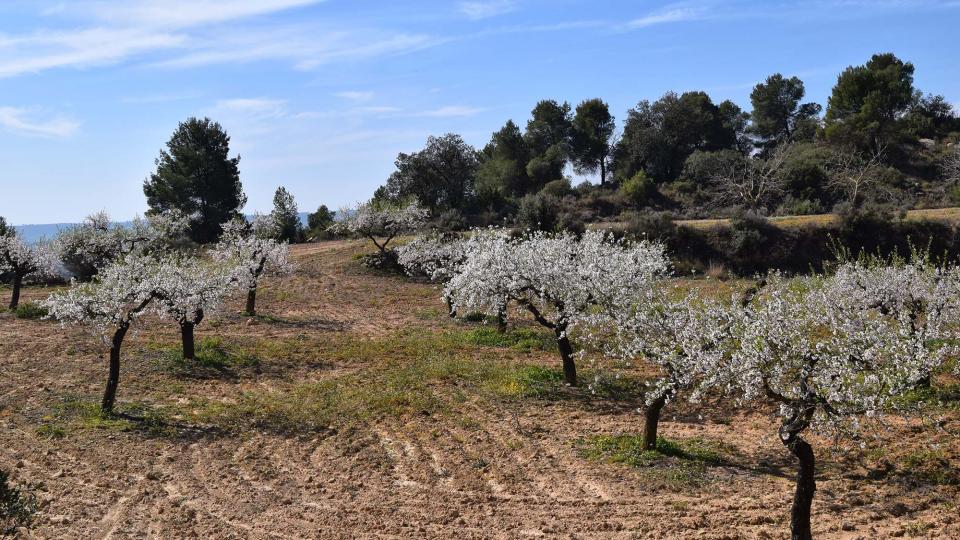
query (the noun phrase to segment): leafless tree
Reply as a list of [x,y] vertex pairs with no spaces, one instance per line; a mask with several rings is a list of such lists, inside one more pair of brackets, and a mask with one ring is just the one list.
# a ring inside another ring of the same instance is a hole
[[771,151],[765,159],[757,157],[733,164],[713,176],[713,181],[717,187],[719,203],[725,205],[742,204],[752,211],[758,210],[783,191],[783,179],[779,174],[789,151],[789,145],[780,145]]
[[955,143],[948,151],[948,153],[941,163],[941,167],[943,178],[946,184],[953,185],[960,184],[960,143]]
[[881,147],[875,153],[867,154],[851,151],[842,151],[837,153],[828,167],[828,174],[829,178],[827,186],[830,190],[844,195],[853,206],[858,206],[862,197],[867,191],[879,189],[879,171],[882,165],[885,147]]

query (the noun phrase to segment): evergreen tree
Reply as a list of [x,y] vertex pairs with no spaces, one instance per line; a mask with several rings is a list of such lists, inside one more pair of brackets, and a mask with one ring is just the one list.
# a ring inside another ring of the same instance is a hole
[[572,155],[575,167],[579,173],[595,173],[598,169],[600,173],[601,185],[605,184],[607,175],[607,163],[611,150],[610,142],[615,128],[614,117],[610,114],[608,105],[600,99],[595,99],[584,100],[577,106],[575,115],[572,121]]
[[293,243],[301,240],[303,232],[298,210],[296,203],[292,194],[288,192],[285,188],[281,186],[276,191],[273,199],[274,207],[270,215],[274,226],[276,236],[275,240]]
[[144,184],[144,190],[151,213],[159,213],[171,210],[178,210],[188,217],[190,224],[190,236],[195,242],[206,243],[216,241],[221,233],[221,225],[240,215],[239,211],[246,203],[239,176],[239,157],[229,158],[229,137],[219,124],[209,119],[190,118],[181,122],[156,161],[156,170]]

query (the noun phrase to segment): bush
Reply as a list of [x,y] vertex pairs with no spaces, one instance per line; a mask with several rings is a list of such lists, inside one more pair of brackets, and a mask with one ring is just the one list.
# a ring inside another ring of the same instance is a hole
[[33,516],[37,509],[37,504],[35,496],[9,484],[9,475],[4,471],[0,470],[0,536],[6,537],[15,535],[18,529],[29,527],[33,520]]
[[471,226],[460,210],[456,209],[450,209],[441,213],[434,221],[434,226],[441,231],[460,231],[468,229]]
[[642,171],[638,171],[635,175],[622,183],[620,187],[620,192],[626,201],[633,206],[638,207],[645,205],[656,190],[654,182]]
[[48,315],[48,311],[46,308],[30,302],[26,302],[18,305],[14,312],[16,317],[22,319],[40,319]]
[[805,215],[820,214],[824,213],[824,209],[820,201],[807,199],[797,199],[792,195],[788,195],[779,207],[777,211],[778,215]]
[[561,198],[573,192],[569,179],[560,179],[549,182],[542,187],[541,193],[559,198]]
[[560,221],[560,202],[557,198],[547,194],[539,193],[524,196],[521,200],[517,214],[517,223],[522,227],[531,230],[556,231]]

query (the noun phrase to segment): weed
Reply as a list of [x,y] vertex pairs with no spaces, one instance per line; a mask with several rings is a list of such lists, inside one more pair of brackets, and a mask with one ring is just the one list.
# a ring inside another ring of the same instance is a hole
[[643,435],[606,435],[594,436],[577,442],[581,453],[587,459],[624,464],[643,469],[647,477],[675,488],[692,487],[703,485],[709,480],[706,465],[717,465],[724,462],[723,455],[731,450],[720,442],[697,438],[674,441],[658,436],[656,450],[646,450],[643,446]]
[[34,320],[46,317],[49,313],[46,308],[31,302],[26,302],[18,305],[14,312],[16,317],[20,319],[30,319]]
[[12,486],[9,482],[9,477],[7,472],[0,470],[0,536],[5,537],[16,535],[19,528],[28,528],[32,523],[34,514],[37,509],[37,501],[35,496],[29,491],[29,487],[25,488]]
[[502,333],[491,327],[480,327],[466,333],[465,340],[474,345],[493,347],[507,347],[522,351],[541,350],[552,350],[556,348],[555,337],[548,333],[526,328],[517,328]]

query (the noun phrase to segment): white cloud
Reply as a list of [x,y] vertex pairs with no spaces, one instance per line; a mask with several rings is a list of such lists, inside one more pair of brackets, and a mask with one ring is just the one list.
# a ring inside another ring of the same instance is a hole
[[347,100],[352,101],[367,101],[371,100],[374,96],[374,92],[370,91],[342,91],[332,94],[336,97]]
[[215,108],[219,111],[228,111],[241,113],[248,116],[260,118],[278,118],[286,115],[286,101],[266,98],[236,98],[217,101]]
[[436,45],[440,41],[421,35],[398,34],[383,36],[382,32],[340,31],[326,31],[314,28],[272,28],[267,30],[242,32],[236,31],[212,35],[202,42],[198,42],[185,54],[157,62],[155,66],[173,68],[186,68],[225,63],[241,63],[270,60],[286,60],[292,62],[295,68],[308,71],[336,61],[353,61],[407,53]]
[[470,19],[477,20],[488,18],[504,14],[516,10],[516,6],[514,0],[487,0],[483,1],[475,0],[470,1],[463,1],[458,4],[459,11]]
[[454,105],[456,106],[445,106],[435,109],[421,112],[417,116],[436,117],[464,117],[473,116],[483,111],[485,109],[466,106]]
[[18,35],[0,34],[0,77],[8,77],[60,68],[85,68],[115,64],[149,56],[149,65],[182,68],[225,63],[238,63],[265,60],[289,61],[294,68],[308,70],[333,62],[358,60],[405,53],[436,45],[443,42],[427,36],[374,29],[333,27],[325,23],[281,23],[263,17],[286,10],[317,4],[320,0],[80,0],[59,4],[43,13],[57,30],[41,29]]
[[694,20],[701,18],[704,12],[704,8],[690,7],[672,7],[651,13],[642,17],[634,19],[623,25],[628,29],[639,29],[662,24]]
[[11,38],[0,38],[0,78],[64,67],[83,68],[114,63],[136,54],[154,50],[175,48],[185,45],[186,37],[178,34],[131,29],[90,28],[70,31],[40,31],[26,36]]
[[264,15],[318,3],[322,0],[126,0],[119,2],[79,2],[73,5],[73,9],[86,9],[102,21],[145,27],[163,27],[182,28]]
[[79,127],[79,123],[67,117],[59,116],[43,120],[32,119],[30,110],[13,107],[0,107],[0,125],[7,130],[18,134],[48,137],[64,138],[73,135]]

